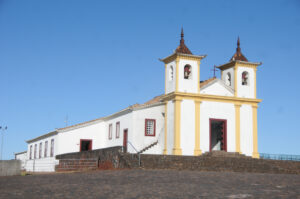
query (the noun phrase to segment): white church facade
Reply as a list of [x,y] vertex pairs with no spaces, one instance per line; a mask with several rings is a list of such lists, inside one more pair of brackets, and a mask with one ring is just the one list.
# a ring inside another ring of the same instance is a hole
[[55,130],[49,133],[27,141],[28,145],[26,165],[26,171],[54,171],[56,162],[55,156],[61,154],[106,148],[116,146],[122,146],[126,152],[133,153],[141,152],[145,154],[156,154],[197,156],[213,150],[221,150],[229,152],[236,152],[259,159],[257,140],[257,108],[261,100],[256,98],[256,74],[257,68],[261,63],[249,62],[241,52],[239,40],[236,52],[229,62],[218,67],[221,72],[221,79],[213,78],[200,82],[200,63],[206,56],[193,55],[184,43],[184,36],[182,30],[180,44],[173,54],[160,60],[165,64],[165,93],[143,104],[136,104],[109,116]]

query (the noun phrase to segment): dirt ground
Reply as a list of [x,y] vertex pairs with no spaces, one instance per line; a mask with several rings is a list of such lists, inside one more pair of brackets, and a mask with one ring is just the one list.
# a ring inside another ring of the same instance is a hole
[[76,173],[66,173],[44,174],[24,176],[20,176],[0,177],[0,199],[29,198],[48,199],[60,198],[64,199],[91,198],[106,198],[104,199],[117,198],[168,198],[172,199],[181,198],[294,198],[300,198],[300,175],[278,174],[263,174],[223,172],[208,172],[168,170],[108,170],[104,171],[99,171]]

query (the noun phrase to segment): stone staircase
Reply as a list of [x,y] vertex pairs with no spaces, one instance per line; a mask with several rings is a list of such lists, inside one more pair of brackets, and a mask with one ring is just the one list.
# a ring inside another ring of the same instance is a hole
[[144,148],[137,153],[137,154],[141,154],[154,146],[158,144],[158,140],[154,142]]

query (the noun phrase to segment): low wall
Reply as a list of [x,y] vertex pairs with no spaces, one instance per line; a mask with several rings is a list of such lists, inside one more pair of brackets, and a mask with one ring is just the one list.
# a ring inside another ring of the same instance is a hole
[[126,168],[128,167],[120,154],[122,150],[122,147],[118,146],[120,147],[112,147],[108,148],[89,151],[71,153],[59,155],[56,156],[56,159],[59,160],[59,164],[56,167],[56,171],[69,171],[86,170],[105,169],[122,168]]
[[21,161],[19,160],[0,160],[0,176],[7,176],[20,175],[21,173]]

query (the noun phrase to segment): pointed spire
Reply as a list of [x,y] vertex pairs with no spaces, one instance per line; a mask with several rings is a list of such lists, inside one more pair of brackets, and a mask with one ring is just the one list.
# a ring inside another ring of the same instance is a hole
[[246,57],[241,53],[240,43],[240,39],[238,35],[237,44],[236,53],[234,54],[230,61],[237,61],[235,60],[244,61],[248,61]]
[[241,52],[240,43],[240,39],[238,35],[237,46],[236,51],[239,52]]
[[181,29],[181,38],[180,43],[181,45],[184,44],[184,35],[183,26]]
[[184,35],[183,26],[181,29],[181,35],[180,44],[175,51],[179,53],[189,54],[193,54],[191,52],[186,46],[184,42]]

